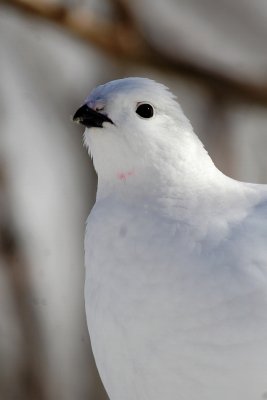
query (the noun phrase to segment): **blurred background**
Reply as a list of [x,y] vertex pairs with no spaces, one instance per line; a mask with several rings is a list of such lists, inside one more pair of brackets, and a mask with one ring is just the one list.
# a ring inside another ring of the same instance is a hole
[[164,83],[173,91],[216,164],[223,172],[237,179],[267,184],[267,4],[265,0],[124,0],[1,0],[0,5],[0,400],[102,400],[107,399],[95,367],[86,326],[83,297],[84,266],[83,261],[83,237],[85,220],[95,200],[96,178],[91,162],[82,145],[82,128],[73,124],[70,118],[92,88],[109,80],[129,76],[146,76]]

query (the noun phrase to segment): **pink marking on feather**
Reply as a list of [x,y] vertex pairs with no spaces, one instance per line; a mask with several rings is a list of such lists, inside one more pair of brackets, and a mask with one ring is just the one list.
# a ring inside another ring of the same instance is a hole
[[118,171],[117,178],[122,181],[126,181],[128,177],[132,176],[134,175],[134,171],[132,169],[131,171],[123,172],[119,172]]

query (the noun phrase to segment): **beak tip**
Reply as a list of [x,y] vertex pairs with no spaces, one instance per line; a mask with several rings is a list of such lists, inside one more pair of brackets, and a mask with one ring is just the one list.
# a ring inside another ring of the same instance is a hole
[[71,117],[72,121],[72,122],[77,123],[79,124],[81,120],[80,116],[78,115],[77,114],[77,110],[74,115]]

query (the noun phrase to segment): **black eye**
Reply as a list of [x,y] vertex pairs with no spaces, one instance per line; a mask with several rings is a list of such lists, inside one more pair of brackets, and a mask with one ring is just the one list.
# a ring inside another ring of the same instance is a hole
[[140,117],[145,118],[150,118],[152,117],[154,113],[154,109],[153,108],[150,104],[144,103],[142,103],[137,107],[136,112]]

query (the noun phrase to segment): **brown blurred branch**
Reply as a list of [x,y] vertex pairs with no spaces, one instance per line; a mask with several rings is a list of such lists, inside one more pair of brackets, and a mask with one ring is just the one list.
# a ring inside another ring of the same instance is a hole
[[209,66],[204,60],[200,61],[187,58],[184,54],[177,54],[173,57],[162,53],[146,40],[138,28],[138,24],[129,6],[128,0],[110,0],[118,12],[119,16],[118,21],[110,21],[104,20],[91,13],[76,9],[71,9],[64,6],[50,3],[46,0],[1,0],[29,14],[38,16],[54,22],[82,39],[114,57],[123,59],[130,62],[136,62],[158,68],[169,72],[181,74],[191,79],[195,80],[209,88],[213,91],[225,96],[229,96],[246,101],[252,101],[267,105],[267,86],[265,82],[261,84],[256,84],[252,81],[236,77],[230,73],[217,71],[215,67]]
[[138,58],[141,54],[144,56],[145,51],[138,35],[127,28],[124,23],[113,23],[98,17],[92,13],[84,10],[74,9],[70,9],[59,4],[50,3],[45,0],[2,0],[2,1],[19,9],[29,14],[38,16],[54,22],[84,40],[110,54],[119,57],[134,59]]
[[9,281],[18,321],[19,328],[22,333],[24,348],[23,346],[22,357],[19,370],[20,394],[20,399],[31,400],[46,400],[46,382],[43,371],[42,354],[42,343],[40,323],[30,300],[33,298],[29,268],[25,257],[21,250],[15,230],[13,226],[5,176],[5,171],[2,164],[0,167],[0,256],[6,268],[6,273]]
[[135,19],[131,10],[129,7],[129,3],[128,0],[110,0],[110,2],[114,8],[120,20],[123,21],[124,24],[131,25],[131,28],[135,28],[137,24],[136,23]]

